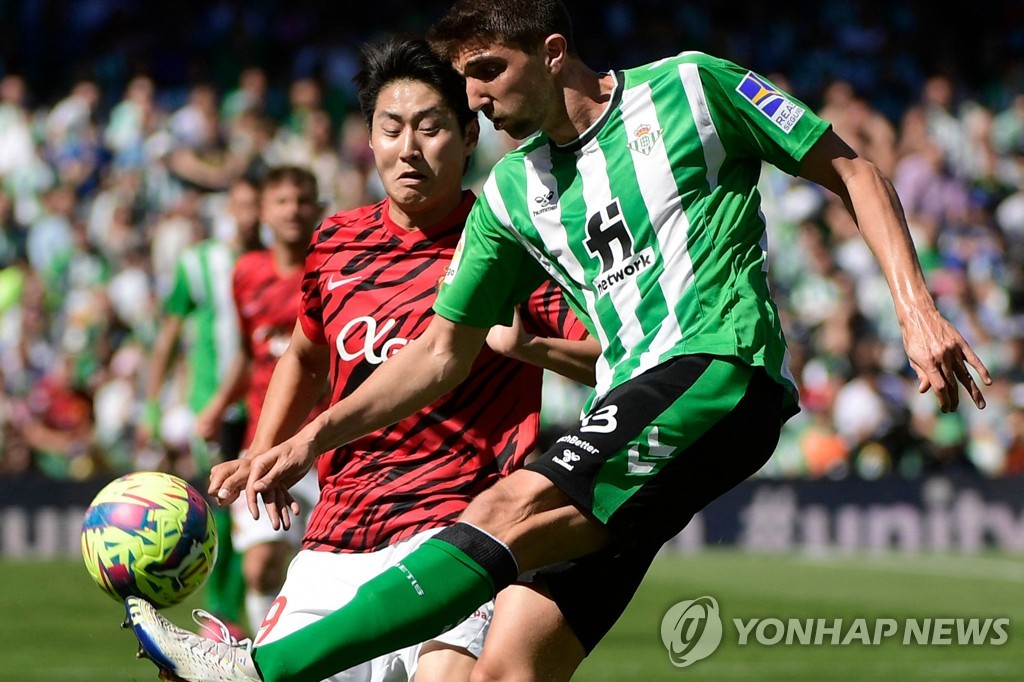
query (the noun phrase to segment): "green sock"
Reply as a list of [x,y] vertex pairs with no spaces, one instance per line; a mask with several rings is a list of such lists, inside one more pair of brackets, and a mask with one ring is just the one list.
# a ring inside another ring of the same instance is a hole
[[236,623],[240,622],[241,612],[245,594],[245,586],[241,566],[241,557],[233,549],[231,538],[231,514],[229,508],[213,507],[213,513],[218,535],[218,555],[206,585],[206,609],[223,619]]
[[460,550],[447,542],[431,539],[410,554],[397,566],[388,569],[361,586],[351,601],[330,615],[286,637],[254,649],[254,659],[263,679],[269,682],[318,681],[383,654],[426,640],[454,626],[474,610],[494,596],[494,584],[487,571]]

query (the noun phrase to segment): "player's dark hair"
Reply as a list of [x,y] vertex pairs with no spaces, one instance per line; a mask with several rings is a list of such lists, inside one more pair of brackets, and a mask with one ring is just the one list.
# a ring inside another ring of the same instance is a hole
[[466,126],[478,117],[469,107],[464,80],[451,66],[432,50],[429,44],[423,39],[390,39],[381,44],[364,46],[361,56],[361,68],[354,79],[358,87],[358,100],[361,111],[368,126],[372,128],[372,119],[376,109],[379,93],[390,83],[403,80],[422,82],[438,92],[445,103],[455,114],[462,133],[465,134]]
[[303,167],[288,165],[271,167],[263,176],[258,188],[261,193],[271,187],[287,183],[295,186],[302,190],[310,190],[314,197],[319,194],[317,179],[311,171]]
[[462,47],[498,43],[529,53],[535,52],[551,34],[561,34],[566,40],[569,53],[575,54],[570,15],[561,0],[458,0],[438,23],[430,29],[428,36],[431,46],[440,54],[450,60],[456,57]]
[[253,190],[258,194],[261,192],[261,183],[255,179],[246,175],[242,175],[234,179],[229,186],[229,190],[242,185],[247,186]]

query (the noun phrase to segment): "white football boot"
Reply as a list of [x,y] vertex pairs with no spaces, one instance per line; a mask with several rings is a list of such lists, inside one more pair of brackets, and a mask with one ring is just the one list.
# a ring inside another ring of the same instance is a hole
[[150,658],[161,671],[188,682],[261,682],[252,658],[252,644],[250,639],[239,641],[230,635],[226,626],[210,614],[199,609],[193,611],[193,618],[201,628],[213,630],[218,625],[222,642],[179,628],[164,617],[145,599],[129,597],[125,600],[126,618],[121,627],[131,628],[141,646],[136,656]]

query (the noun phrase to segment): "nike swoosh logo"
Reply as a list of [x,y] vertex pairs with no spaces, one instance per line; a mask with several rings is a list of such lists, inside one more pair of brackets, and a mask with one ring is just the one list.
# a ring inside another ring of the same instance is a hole
[[338,280],[334,280],[333,274],[326,285],[328,291],[332,291],[337,288],[344,285],[357,280],[361,279],[361,276],[356,276]]

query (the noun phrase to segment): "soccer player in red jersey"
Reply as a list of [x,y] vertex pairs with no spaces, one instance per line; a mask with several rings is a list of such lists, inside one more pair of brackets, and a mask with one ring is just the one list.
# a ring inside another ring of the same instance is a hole
[[[277,362],[287,348],[299,313],[305,258],[312,234],[321,216],[315,177],[306,169],[288,166],[269,169],[262,183],[259,217],[272,233],[272,242],[268,248],[248,252],[239,257],[232,274],[232,292],[239,319],[241,350],[208,405],[197,419],[197,432],[213,431],[227,408],[244,395],[249,418],[242,449],[251,448],[261,410]],[[259,626],[283,583],[287,561],[301,538],[301,527],[282,533],[274,530],[267,522],[256,522],[242,505],[232,508],[232,539],[234,548],[243,555],[242,570],[246,586],[245,608],[252,630]],[[298,492],[310,506],[317,500],[316,476],[311,475],[304,478]],[[314,416],[319,410],[307,410],[302,418]],[[311,397],[325,396],[323,389]],[[320,408],[328,406],[326,400],[321,400]]]
[[[581,421],[535,461],[508,475],[471,502],[461,517],[394,566],[365,581],[349,603],[290,636],[255,649],[261,678],[277,682],[317,680],[325,669],[349,667],[382,651],[432,636],[532,570],[548,577],[566,562],[578,608],[579,646],[595,645],[619,613],[609,613],[608,592],[621,582],[611,571],[629,562],[645,571],[655,553],[707,504],[757,471],[773,453],[782,424],[797,408],[782,329],[766,281],[765,225],[759,207],[757,175],[764,162],[822,186],[844,203],[885,274],[920,392],[932,390],[944,412],[958,409],[961,384],[979,409],[986,403],[978,382],[991,384],[991,375],[963,337],[937,310],[920,267],[900,203],[890,181],[801,103],[758,75],[729,61],[690,51],[623,71],[597,73],[573,49],[569,14],[561,0],[458,0],[430,34],[465,77],[470,102],[523,145],[498,161],[466,223],[464,252],[435,302],[436,313],[424,333],[359,387],[297,434],[249,463],[245,494],[251,506],[259,494],[271,515],[291,500],[287,489],[320,454],[415,411],[464,379],[487,335],[539,281],[554,275],[601,342],[600,383]],[[140,638],[159,636],[133,618]],[[222,663],[240,653],[218,644]],[[238,493],[234,485],[217,492],[223,501]]]
[[[249,455],[255,456],[297,432],[325,375],[330,375],[334,402],[351,393],[369,374],[421,333],[431,319],[434,299],[457,255],[463,224],[475,197],[460,184],[480,132],[476,117],[467,106],[463,81],[421,41],[368,49],[359,78],[360,103],[370,128],[374,157],[388,197],[379,203],[335,215],[321,223],[307,256],[300,319],[269,386]],[[466,382],[406,419],[326,454],[317,461],[322,494],[306,526],[303,548],[289,568],[287,581],[259,630],[256,645],[278,640],[346,604],[365,579],[398,561],[457,518],[474,497],[519,466],[536,447],[543,367],[592,385],[598,346],[550,282],[519,306],[512,327],[494,327]],[[418,682],[466,680],[482,650],[495,606],[489,601],[457,626],[433,640],[388,654],[346,671],[323,671],[318,679],[381,681],[415,676]],[[498,600],[497,614],[519,612],[522,598],[539,586],[515,585]],[[211,490],[218,491],[225,479],[247,477],[245,461],[219,465],[211,476]],[[181,679],[204,679],[193,660],[165,656]],[[237,679],[256,679],[252,669]]]

